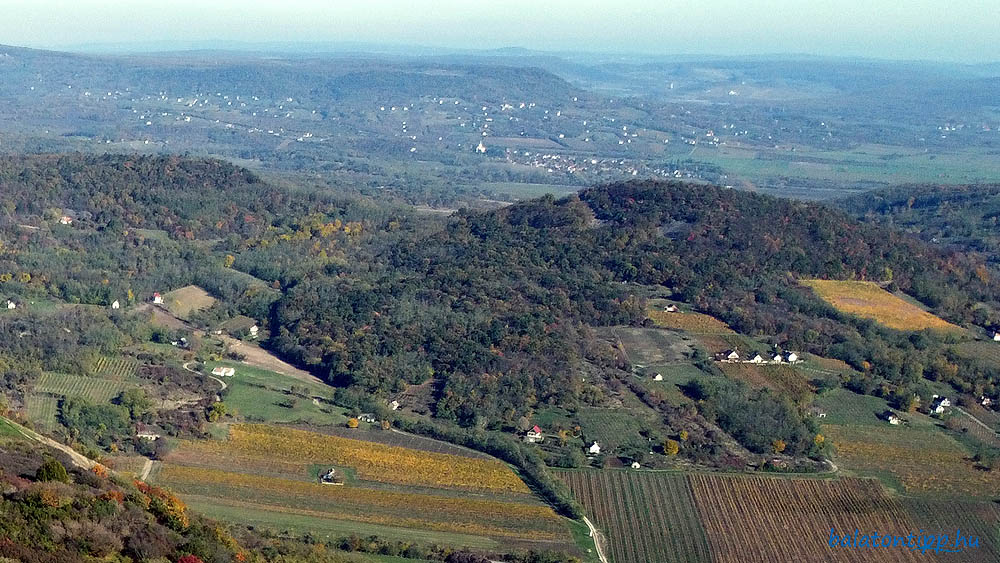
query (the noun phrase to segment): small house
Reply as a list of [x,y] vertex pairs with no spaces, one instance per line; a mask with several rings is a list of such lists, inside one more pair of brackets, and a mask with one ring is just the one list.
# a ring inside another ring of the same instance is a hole
[[394,400],[388,403],[389,408],[394,411],[399,409],[401,405],[398,401]]
[[163,298],[161,294],[157,292],[153,292],[153,298],[152,300],[153,304],[162,304],[164,303]]
[[116,300],[111,304],[111,308],[114,310],[116,310],[120,309],[120,302],[117,300]]
[[259,328],[257,325],[253,325],[248,329],[248,333],[251,338],[255,338],[257,337],[259,332]]
[[375,423],[377,420],[374,414],[368,413],[363,413],[355,417],[361,422],[370,423]]
[[942,396],[934,395],[933,397],[933,401],[930,408],[930,412],[936,414],[941,414],[945,411],[946,407],[950,407],[952,404],[948,398]]
[[663,309],[664,312],[668,312],[672,313],[680,311],[679,310],[679,308],[675,305],[672,304],[667,306]]
[[71,225],[73,221],[72,217],[71,217],[67,215],[62,215],[59,220],[59,223],[63,225]]
[[730,350],[723,353],[724,360],[731,362],[739,361],[740,357],[736,350]]
[[784,360],[783,356],[780,354],[776,354],[771,358],[771,363],[778,364],[782,363]]
[[760,364],[764,363],[765,361],[763,357],[759,354],[755,354],[751,359],[747,360],[747,363]]
[[994,332],[992,337],[993,341],[997,341],[1000,342],[1000,332]]
[[480,154],[484,154],[487,152],[487,148],[481,140],[476,148],[476,152]]
[[662,374],[658,373],[653,377],[654,382],[655,381],[663,381],[663,377]]
[[343,480],[340,476],[336,474],[335,468],[330,468],[328,471],[320,476],[320,481],[322,484],[337,485],[342,485],[344,484]]
[[6,307],[8,310],[12,310],[16,309],[16,304],[11,300],[7,300],[6,303]]
[[212,369],[212,375],[220,377],[233,377],[235,374],[235,369],[231,367],[222,366],[218,366]]
[[631,464],[631,468],[634,469],[639,469],[641,466],[639,462],[635,461],[634,460]]
[[800,358],[796,353],[792,352],[788,354],[786,358],[788,363],[793,363],[793,364],[798,362],[802,360]]
[[137,427],[136,437],[143,440],[154,441],[161,438],[161,435],[152,428],[140,423]]
[[885,418],[890,425],[898,425],[901,423],[901,419],[893,413],[889,412],[890,413],[886,413]]
[[601,450],[601,449],[599,445],[596,441],[589,446],[587,450],[588,454],[595,455],[596,455],[600,454]]
[[525,433],[524,441],[528,443],[535,443],[544,441],[544,436],[539,426],[535,425]]
[[991,405],[992,403],[992,399],[988,397],[984,396],[980,396],[980,403],[982,406],[987,407]]

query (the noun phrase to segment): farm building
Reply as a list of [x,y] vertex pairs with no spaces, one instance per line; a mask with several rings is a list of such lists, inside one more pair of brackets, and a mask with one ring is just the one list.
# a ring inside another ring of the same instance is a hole
[[596,441],[592,443],[592,445],[588,447],[587,453],[592,455],[596,455],[600,454],[601,450],[601,449],[599,445]]
[[235,369],[231,367],[222,366],[218,366],[213,369],[211,373],[216,376],[221,377],[233,377],[235,374]]
[[162,304],[164,303],[163,298],[161,294],[157,292],[154,292],[153,295],[152,302],[155,304]]
[[388,403],[389,408],[394,411],[399,409],[401,405],[398,401],[394,400]]
[[137,426],[136,437],[143,440],[154,441],[161,438],[161,434],[157,431],[158,429],[139,423]]
[[330,468],[327,472],[320,476],[320,480],[322,484],[339,485],[344,485],[343,479],[337,474],[335,468]]
[[993,335],[992,339],[995,341],[1000,341],[1000,332],[994,332]]
[[933,395],[933,401],[930,408],[930,412],[936,414],[941,414],[945,411],[946,407],[950,407],[952,405],[951,401],[947,398],[939,395]]
[[896,414],[891,411],[887,411],[883,414],[883,418],[891,425],[899,425],[902,421]]
[[675,305],[672,304],[665,307],[664,307],[663,311],[666,312],[678,312],[679,308]]
[[980,396],[980,403],[982,406],[987,407],[991,405],[992,403],[992,399],[988,397],[984,396]]
[[217,327],[217,334],[224,332],[234,337],[239,338],[249,337],[250,338],[256,338],[259,333],[259,328],[256,321],[252,318],[240,315],[226,321]]
[[113,310],[117,310],[120,309],[120,302],[117,300],[116,300],[112,302],[111,307]]
[[535,443],[544,441],[544,436],[539,426],[535,425],[535,426],[527,431],[523,440],[528,443]]
[[12,310],[16,309],[16,304],[12,301],[7,299],[6,303],[6,307],[8,310]]
[[653,377],[654,382],[655,381],[663,381],[663,377],[662,374],[658,373]]
[[635,461],[634,460],[631,464],[631,468],[634,469],[639,469],[641,466],[639,462]]

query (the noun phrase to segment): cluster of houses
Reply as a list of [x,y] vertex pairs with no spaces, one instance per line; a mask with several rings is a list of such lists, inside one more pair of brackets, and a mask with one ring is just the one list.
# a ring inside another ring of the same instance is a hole
[[776,353],[767,357],[757,353],[745,359],[741,358],[737,350],[734,349],[725,351],[717,356],[717,361],[725,363],[771,364],[796,364],[801,362],[802,360],[795,352],[791,352],[784,356],[780,353]]

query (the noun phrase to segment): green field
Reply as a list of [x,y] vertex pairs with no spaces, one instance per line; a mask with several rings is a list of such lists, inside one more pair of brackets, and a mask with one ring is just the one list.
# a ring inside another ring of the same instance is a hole
[[94,377],[78,376],[49,372],[45,372],[38,380],[34,389],[36,393],[47,393],[52,395],[82,397],[94,402],[108,402],[124,390],[133,386],[117,381]]
[[181,319],[187,320],[192,313],[198,311],[211,307],[216,302],[215,298],[199,287],[193,285],[189,285],[169,292],[163,295],[163,306],[174,315]]
[[827,415],[819,421],[831,425],[875,425],[882,426],[888,424],[878,416],[888,410],[888,403],[883,399],[868,395],[861,395],[842,388],[837,388],[818,396],[813,403],[816,408]]
[[579,411],[577,415],[582,431],[582,436],[587,444],[597,441],[605,454],[613,454],[618,446],[632,439],[642,439],[639,433],[642,427],[636,413],[628,409],[610,409],[586,408]]
[[675,332],[655,328],[611,327],[606,330],[608,336],[621,345],[632,364],[645,366],[683,361],[691,354],[691,348],[689,342],[681,335]]
[[[329,398],[332,394],[329,387],[318,384],[304,382],[280,374],[234,362],[207,362],[204,369],[205,373],[210,373],[213,368],[221,365],[235,368],[236,372],[234,377],[222,378],[228,386],[223,399],[231,413],[235,413],[249,420],[268,422],[301,422],[325,425],[345,424],[348,418],[345,409],[320,401],[318,405],[312,398],[313,395]],[[293,385],[299,394],[305,392],[309,399],[289,393]]]

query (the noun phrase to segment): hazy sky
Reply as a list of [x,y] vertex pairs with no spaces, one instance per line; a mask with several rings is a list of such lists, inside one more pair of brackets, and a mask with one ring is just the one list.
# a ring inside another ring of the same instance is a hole
[[263,2],[223,0],[64,0],[0,0],[0,43],[55,48],[76,44],[162,41],[355,41],[465,48],[490,48],[516,46],[538,49],[663,54],[727,54],[801,53],[974,62],[1000,61],[1000,0],[620,0],[616,1],[522,0],[373,0],[353,2],[334,0],[282,0]]

